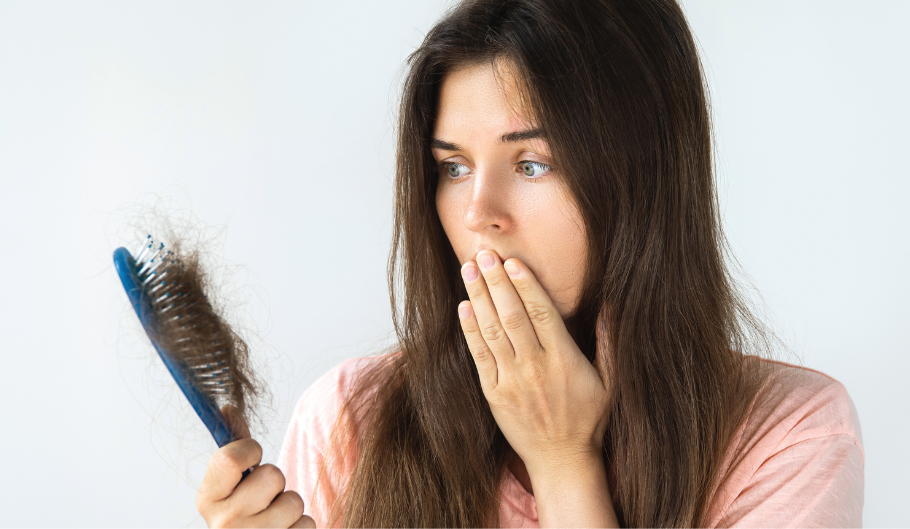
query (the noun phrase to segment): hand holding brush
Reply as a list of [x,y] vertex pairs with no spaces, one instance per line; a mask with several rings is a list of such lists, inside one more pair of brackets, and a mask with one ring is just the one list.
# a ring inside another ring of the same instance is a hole
[[[296,491],[284,491],[285,479],[280,470],[272,464],[259,465],[262,455],[262,449],[258,442],[250,438],[250,432],[244,420],[234,407],[227,405],[221,410],[239,439],[220,448],[213,454],[197,496],[197,508],[209,527],[275,527],[316,528],[315,522],[311,517],[303,515],[304,502]],[[248,476],[241,481],[242,472],[251,467],[255,468]]]
[[149,235],[134,256],[124,247],[114,251],[114,264],[127,295],[148,337],[177,384],[211,434],[219,447],[212,457],[197,497],[197,507],[210,527],[315,527],[314,519],[302,515],[304,503],[295,491],[284,491],[285,479],[279,469],[272,464],[260,465],[263,449],[251,436],[246,419],[249,398],[258,394],[259,388],[250,369],[247,345],[227,324],[209,300],[210,281],[202,269],[198,251],[183,252],[179,241],[168,250]]

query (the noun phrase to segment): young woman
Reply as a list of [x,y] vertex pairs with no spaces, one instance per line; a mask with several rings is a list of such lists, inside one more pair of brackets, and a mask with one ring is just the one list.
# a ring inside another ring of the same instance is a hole
[[308,388],[297,405],[277,466],[262,465],[238,486],[241,470],[259,463],[262,451],[250,438],[230,444],[214,454],[198,498],[198,508],[210,525],[405,527],[670,526],[859,526],[863,499],[863,454],[857,414],[842,384],[820,373],[769,360],[773,339],[749,313],[728,271],[715,193],[708,100],[695,44],[680,7],[672,0],[478,0],[461,3],[440,21],[411,58],[400,109],[394,235],[388,275],[399,344],[387,354],[344,361]]

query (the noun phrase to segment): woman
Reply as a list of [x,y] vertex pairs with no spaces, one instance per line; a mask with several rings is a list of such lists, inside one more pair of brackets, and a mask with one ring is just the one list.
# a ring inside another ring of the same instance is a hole
[[478,0],[461,3],[435,26],[412,57],[400,109],[394,235],[388,275],[399,343],[389,354],[345,361],[318,380],[299,400],[277,466],[261,465],[235,489],[242,470],[259,462],[261,451],[252,439],[234,442],[215,453],[199,495],[199,508],[209,525],[471,527],[597,526],[861,525],[863,456],[857,416],[843,385],[820,373],[768,360],[774,338],[750,315],[727,269],[714,187],[708,102],[697,51],[682,11],[673,0]]

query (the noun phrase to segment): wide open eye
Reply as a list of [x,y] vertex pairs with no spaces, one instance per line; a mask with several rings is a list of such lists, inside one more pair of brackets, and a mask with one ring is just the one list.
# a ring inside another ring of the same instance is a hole
[[529,178],[537,178],[549,171],[551,167],[545,164],[538,162],[528,160],[519,162],[518,167],[523,174],[525,176]]
[[440,165],[446,172],[450,177],[454,178],[458,178],[468,173],[469,169],[465,165],[454,162],[442,162]]

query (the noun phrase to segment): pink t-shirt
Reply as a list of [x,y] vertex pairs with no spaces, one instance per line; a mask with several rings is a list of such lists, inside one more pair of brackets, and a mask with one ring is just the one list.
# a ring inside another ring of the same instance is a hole
[[[711,500],[708,526],[769,527],[858,527],[862,525],[864,455],[857,413],[844,385],[820,372],[787,364],[761,360],[776,370],[752,405],[748,419],[737,433],[728,451],[718,486]],[[341,484],[353,469],[358,456],[350,451],[340,454],[340,465],[316,486],[317,473],[326,453],[326,445],[344,396],[356,372],[383,356],[348,359],[327,372],[305,391],[297,404],[279,456],[277,465],[286,477],[286,489],[298,491],[305,503],[305,514],[313,517],[318,527],[326,527],[329,508],[341,493]],[[500,487],[500,520],[503,527],[539,528],[535,497],[527,492],[510,471],[506,470],[506,476]]]

